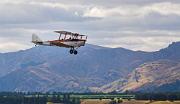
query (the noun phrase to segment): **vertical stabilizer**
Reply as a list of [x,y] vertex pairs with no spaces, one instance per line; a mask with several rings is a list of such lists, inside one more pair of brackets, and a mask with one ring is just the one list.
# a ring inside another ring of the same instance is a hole
[[35,34],[33,34],[32,37],[32,42],[34,43],[38,42],[42,42],[42,40]]

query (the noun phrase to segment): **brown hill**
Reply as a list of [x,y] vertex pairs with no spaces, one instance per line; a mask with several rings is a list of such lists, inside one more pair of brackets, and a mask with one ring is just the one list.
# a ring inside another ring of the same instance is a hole
[[[145,63],[141,65],[137,68],[130,74],[126,77],[128,78],[123,80],[121,79],[117,80],[113,82],[110,84],[104,86],[99,89],[101,91],[110,92],[115,90],[117,91],[121,91],[123,92],[128,90],[129,91],[141,91],[145,92],[154,91],[176,91],[180,90],[180,63],[176,62],[177,61],[165,60],[160,60],[156,61]],[[164,88],[169,87],[166,89]]]

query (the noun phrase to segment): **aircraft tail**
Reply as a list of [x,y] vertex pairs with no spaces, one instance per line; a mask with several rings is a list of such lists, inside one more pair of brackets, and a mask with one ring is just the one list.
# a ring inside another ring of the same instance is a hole
[[35,34],[33,34],[32,37],[32,41],[33,43],[42,42],[42,40]]

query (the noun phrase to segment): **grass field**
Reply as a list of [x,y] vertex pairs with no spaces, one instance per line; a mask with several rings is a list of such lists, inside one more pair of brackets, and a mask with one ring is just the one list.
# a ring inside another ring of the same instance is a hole
[[[121,103],[119,104],[180,104],[180,101],[176,101],[172,102],[168,101],[151,101],[153,102],[148,101],[144,101],[140,100],[142,101],[132,100],[130,101],[124,101]],[[110,104],[111,101],[109,100],[84,100],[80,103],[83,104]]]

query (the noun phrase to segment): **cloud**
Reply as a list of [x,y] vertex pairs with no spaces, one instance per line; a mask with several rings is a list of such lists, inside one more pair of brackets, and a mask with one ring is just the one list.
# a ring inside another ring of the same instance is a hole
[[82,17],[81,14],[82,11],[80,9],[82,8],[77,8],[73,7],[69,8],[68,5],[63,4],[59,3],[37,2],[34,1],[28,2],[19,1],[15,2],[7,2],[9,1],[1,3],[0,4],[0,13],[1,11],[0,18],[1,18],[0,23],[3,24],[30,24],[43,23],[56,22],[60,21],[73,22],[80,22],[88,20],[97,19],[95,18]]
[[[94,44],[105,46],[114,47],[123,47],[135,50],[139,50],[152,51],[157,50],[168,45],[171,42],[180,40],[180,19],[180,1],[178,0],[168,1],[170,0],[133,0],[100,0],[96,1],[92,0],[84,1],[86,0],[76,0],[72,1],[64,0],[18,0],[14,1],[10,0],[2,0],[0,3],[0,41],[0,52],[15,51],[20,49],[24,49],[32,47],[31,40],[31,34],[36,33],[45,40],[56,39],[58,35],[52,35],[54,30],[66,30],[74,32],[77,32],[88,35],[88,42]],[[9,40],[14,41],[9,43]]]
[[136,5],[141,6],[154,4],[159,3],[170,2],[175,4],[180,3],[180,1],[178,0],[170,0],[172,1],[168,0],[110,0],[112,1],[106,0],[95,0],[97,1],[93,0],[75,0],[71,1],[67,0],[37,0],[35,1],[44,2],[59,3],[61,3],[71,5],[79,5],[83,6],[81,5],[85,6],[83,5],[88,6],[86,5],[91,6],[101,6],[110,8],[122,6],[127,5]]
[[157,13],[161,15],[171,15],[171,14],[180,16],[180,4],[174,4],[170,2],[162,2],[164,3],[159,3],[148,5],[141,6],[135,5],[122,5],[118,7],[107,8],[103,7],[96,7],[96,6],[91,8],[87,8],[87,9],[84,14],[84,16],[91,17],[118,17],[116,16],[123,17],[121,16],[125,17],[129,17],[133,18],[136,17],[140,17],[145,16],[153,12]]
[[4,53],[8,52],[12,52],[16,50],[24,50],[30,48],[29,46],[21,44],[14,42],[9,42],[5,43],[1,43],[0,46],[0,52],[4,52]]
[[104,37],[95,37],[90,40],[93,43],[97,43],[98,45],[110,47],[123,47],[134,50],[139,50],[152,51],[156,51],[160,49],[160,48],[164,48],[168,46],[171,42],[180,40],[180,35],[179,37],[180,32],[170,31],[166,31],[162,30],[164,31],[133,31],[135,32],[127,31],[121,31],[118,33],[110,33]]

